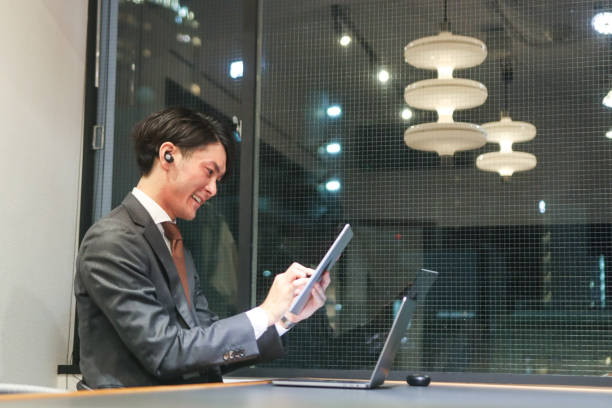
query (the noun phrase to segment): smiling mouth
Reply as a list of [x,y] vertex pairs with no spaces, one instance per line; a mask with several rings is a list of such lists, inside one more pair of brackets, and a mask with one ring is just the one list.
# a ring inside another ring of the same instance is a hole
[[203,200],[201,198],[194,194],[192,194],[192,198],[199,204],[202,204]]

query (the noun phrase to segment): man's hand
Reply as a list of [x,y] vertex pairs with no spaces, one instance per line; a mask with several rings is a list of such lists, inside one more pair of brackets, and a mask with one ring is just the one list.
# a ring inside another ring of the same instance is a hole
[[308,276],[312,275],[313,270],[297,263],[293,263],[285,272],[275,276],[274,281],[270,289],[266,298],[260,307],[268,314],[268,325],[270,326],[276,323],[288,310],[294,298],[301,291],[308,281]]
[[326,298],[325,292],[331,281],[329,271],[326,271],[319,282],[315,283],[311,291],[311,294],[306,304],[301,312],[297,315],[287,311],[285,314],[286,318],[293,323],[297,323],[309,317],[317,310],[325,304]]

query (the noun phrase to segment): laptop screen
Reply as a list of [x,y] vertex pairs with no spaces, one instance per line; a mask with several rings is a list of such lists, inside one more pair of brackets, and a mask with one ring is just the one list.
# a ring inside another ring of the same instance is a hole
[[417,278],[406,297],[404,297],[380,355],[375,368],[370,379],[370,383],[371,387],[377,387],[383,383],[388,375],[392,365],[393,361],[410,322],[415,309],[417,300],[423,300],[437,276],[438,272],[422,269],[417,273]]

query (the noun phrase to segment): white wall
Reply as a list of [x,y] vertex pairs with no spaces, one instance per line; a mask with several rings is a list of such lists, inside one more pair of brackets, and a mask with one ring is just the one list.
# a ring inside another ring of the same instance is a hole
[[84,100],[87,11],[87,0],[30,0],[26,1],[0,0],[0,213],[3,219],[0,231],[0,382],[8,382],[55,386],[57,365],[68,362],[72,301],[72,286],[77,230]]

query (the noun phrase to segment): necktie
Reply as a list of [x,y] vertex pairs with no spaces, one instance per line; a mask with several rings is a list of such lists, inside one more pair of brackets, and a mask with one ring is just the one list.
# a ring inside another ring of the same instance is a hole
[[173,222],[163,222],[162,225],[166,236],[171,244],[171,253],[188,302],[191,307],[191,301],[189,293],[189,288],[187,278],[184,253],[183,242],[182,237],[178,228]]

